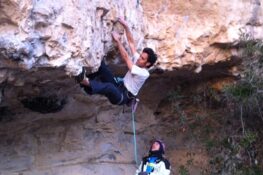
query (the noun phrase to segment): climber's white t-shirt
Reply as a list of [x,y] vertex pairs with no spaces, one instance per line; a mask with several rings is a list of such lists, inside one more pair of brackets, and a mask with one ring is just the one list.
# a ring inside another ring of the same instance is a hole
[[129,91],[134,95],[136,96],[138,93],[140,89],[146,80],[150,75],[147,69],[145,68],[141,68],[136,65],[135,64],[137,60],[138,60],[140,56],[138,52],[137,52],[133,55],[132,60],[133,64],[134,63],[131,70],[128,71],[123,79],[125,87],[126,87],[128,91]]

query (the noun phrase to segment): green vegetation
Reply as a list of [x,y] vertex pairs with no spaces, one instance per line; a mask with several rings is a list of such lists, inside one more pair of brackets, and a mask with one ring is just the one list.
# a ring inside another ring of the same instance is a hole
[[252,167],[244,167],[236,172],[235,175],[262,175],[262,172],[258,166],[254,166]]
[[[170,92],[168,98],[171,104],[172,112],[176,118],[176,125],[184,128],[183,132],[188,142],[191,138],[193,142],[200,143],[210,156],[209,167],[205,170],[207,174],[222,174],[245,175],[263,175],[263,149],[262,145],[263,136],[263,132],[262,128],[263,124],[263,42],[258,40],[254,40],[246,35],[241,35],[240,45],[232,47],[238,47],[239,55],[242,60],[240,78],[231,85],[226,86],[221,93],[216,91],[207,84],[200,86],[189,94],[189,89],[183,92],[180,88],[174,92]],[[187,165],[181,165],[178,170],[180,175],[188,175],[190,166],[193,166],[193,160],[187,162]],[[191,137],[187,137],[190,133]],[[191,105],[190,109],[187,107]]]
[[[204,174],[213,174],[254,175],[259,175],[263,174],[262,167],[258,166],[256,162],[260,161],[260,158],[255,156],[257,151],[254,144],[258,144],[260,140],[259,137],[258,129],[248,125],[249,117],[252,114],[251,109],[247,108],[250,102],[251,94],[254,96],[254,91],[246,90],[242,87],[243,90],[238,93],[231,93],[231,98],[228,96],[226,108],[226,112],[224,116],[220,115],[214,111],[202,115],[198,113],[188,113],[187,105],[193,98],[192,94],[189,96],[183,95],[183,92],[179,93],[177,91],[171,99],[172,111],[177,117],[177,126],[186,128],[185,137],[189,139],[188,134],[190,134],[193,142],[201,142],[204,147],[211,156],[209,167]],[[208,112],[210,106],[206,103],[206,99],[213,99],[213,93],[209,93],[209,96],[198,95],[201,102],[203,103],[195,104],[207,111]],[[188,167],[194,166],[193,160],[189,160],[185,166],[181,165],[178,170],[180,175],[188,175],[189,173]],[[227,129],[231,129],[231,133],[225,133],[224,127],[224,122],[232,124]],[[221,94],[216,94],[217,98],[217,101],[221,101],[222,98],[229,94],[225,93]],[[232,109],[233,105],[236,109],[234,110],[239,112],[233,112]],[[259,116],[255,115],[257,120],[261,120]],[[236,84],[228,88],[232,90]],[[217,126],[213,123],[220,123],[221,125]],[[242,115],[242,122],[240,122],[240,115]],[[245,113],[245,110],[250,111],[250,113]],[[223,108],[218,108],[219,112]],[[255,114],[259,114],[256,110]],[[226,93],[232,92],[230,90]],[[252,123],[258,121],[251,121]],[[199,94],[205,94],[204,92]],[[244,108],[241,110],[241,106]]]
[[[255,40],[247,35],[242,34],[239,47],[240,55],[242,59],[242,66],[243,70],[240,77],[240,80],[230,86],[225,87],[224,94],[229,110],[232,111],[231,115],[236,119],[240,120],[240,128],[232,135],[225,139],[221,142],[224,148],[230,151],[226,156],[231,160],[228,164],[224,163],[228,167],[223,167],[233,174],[239,175],[252,175],[263,174],[262,170],[258,166],[258,158],[255,156],[257,151],[262,154],[263,151],[254,147],[262,138],[262,133],[261,129],[263,122],[263,74],[263,42],[259,40]],[[259,139],[258,135],[261,135],[261,139]]]
[[239,48],[241,52],[240,55],[243,61],[242,65],[243,67],[243,71],[241,75],[241,79],[231,86],[226,87],[224,91],[227,99],[228,103],[233,103],[236,108],[240,110],[240,115],[253,116],[257,115],[263,122],[263,113],[262,109],[263,97],[263,56],[263,42],[259,40],[255,40],[249,37],[248,35],[242,34]]
[[246,132],[242,139],[241,138],[240,145],[244,148],[249,148],[249,146],[250,146],[255,142],[257,138],[257,134],[252,132]]
[[205,146],[208,151],[209,151],[217,145],[217,144],[216,140],[210,139],[206,140],[205,141]]
[[182,164],[179,168],[179,174],[182,175],[190,175],[189,170],[183,165]]

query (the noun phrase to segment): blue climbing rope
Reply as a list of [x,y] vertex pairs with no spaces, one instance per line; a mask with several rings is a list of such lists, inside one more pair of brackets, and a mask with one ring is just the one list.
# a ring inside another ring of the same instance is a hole
[[137,150],[136,134],[136,130],[135,119],[135,115],[136,109],[139,101],[140,100],[136,98],[136,99],[133,100],[132,105],[132,123],[133,131],[134,147],[134,156],[136,164],[137,167],[138,165]]

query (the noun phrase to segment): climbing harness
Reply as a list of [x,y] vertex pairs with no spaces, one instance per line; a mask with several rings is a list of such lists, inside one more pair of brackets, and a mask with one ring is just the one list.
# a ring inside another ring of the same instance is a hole
[[137,150],[136,134],[135,118],[135,113],[137,108],[138,102],[139,104],[139,100],[138,98],[134,98],[132,101],[132,106],[131,110],[132,116],[132,124],[133,132],[134,148],[134,157],[136,165],[136,166],[138,165]]

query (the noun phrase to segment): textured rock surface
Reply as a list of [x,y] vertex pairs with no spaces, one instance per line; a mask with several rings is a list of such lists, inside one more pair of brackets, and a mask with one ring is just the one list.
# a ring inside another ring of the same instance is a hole
[[136,1],[97,1],[93,0],[89,2],[83,0],[73,1],[19,1],[9,0],[0,2],[0,55],[1,67],[20,67],[29,68],[42,66],[53,67],[65,66],[68,74],[75,74],[79,72],[81,66],[86,66],[96,70],[98,67],[103,56],[104,56],[113,49],[113,45],[110,34],[112,30],[117,30],[123,34],[123,30],[119,25],[115,23],[116,17],[123,16],[127,19],[134,34],[139,48],[146,45],[152,47],[159,52],[159,67],[169,70],[187,65],[191,65],[196,67],[199,73],[203,64],[209,64],[228,59],[236,52],[232,50],[223,49],[219,46],[238,42],[240,35],[240,31],[251,34],[254,38],[263,38],[262,34],[263,30],[262,24],[263,8],[260,0],[238,1],[224,1],[219,3],[215,0],[189,1],[172,1],[162,0],[157,2],[150,0],[146,0],[142,1],[142,6],[138,5]]
[[229,59],[231,55],[235,55],[236,54],[234,50],[222,49],[220,46],[237,43],[240,37],[241,32],[246,33],[255,38],[263,39],[263,5],[261,0],[233,1],[201,0],[173,1],[165,0],[161,0],[157,2],[153,0],[144,0],[142,2],[144,10],[146,44],[152,46],[157,50],[160,56],[159,65],[164,69],[171,69],[189,65],[196,66],[196,71],[201,72],[201,66],[205,64],[211,64]]
[[135,38],[137,39],[142,38],[142,11],[141,7],[137,5],[136,1],[129,0],[124,2],[116,1],[99,1],[93,0],[88,2],[84,0],[70,1],[54,1],[48,0],[32,1],[24,0],[22,1],[8,0],[0,2],[0,53],[1,67],[10,67],[10,60],[14,63],[16,67],[22,67],[29,68],[42,66],[49,67],[54,67],[65,66],[68,73],[72,74],[76,74],[81,70],[81,66],[85,66],[97,69],[103,56],[113,47],[111,36],[111,31],[116,30],[123,33],[122,29],[119,25],[115,23],[116,18],[122,16],[126,18],[131,25],[133,31],[136,31]]
[[[192,82],[196,82],[213,77],[229,75],[228,70],[239,62],[233,59],[225,64],[219,63],[214,66],[207,65],[231,59],[236,53],[235,48],[227,47],[237,43],[240,29],[256,38],[262,38],[262,0],[233,1],[197,0],[193,1],[143,0],[141,6],[134,0],[117,1],[85,0],[59,1],[43,0],[0,0],[0,137],[0,175],[42,175],[89,174],[100,175],[105,174],[124,175],[133,174],[135,167],[133,156],[132,134],[130,114],[127,108],[122,114],[122,108],[110,105],[104,97],[94,96],[84,96],[76,85],[66,74],[77,74],[82,66],[87,66],[93,70],[97,69],[103,56],[107,55],[111,58],[116,55],[110,34],[113,29],[123,34],[123,29],[115,21],[116,17],[123,16],[127,19],[139,48],[146,46],[153,47],[159,54],[158,67],[165,70],[177,69],[163,74],[155,74],[151,80],[147,82],[140,95],[141,100],[137,116],[137,125],[139,157],[148,151],[147,144],[151,138],[156,137],[164,139],[168,146],[168,154],[174,166],[181,161],[187,162],[186,158],[182,160],[176,157],[182,158],[187,157],[187,146],[191,145],[186,138],[178,136],[174,139],[175,127],[179,120],[167,113],[163,100],[169,91],[175,89],[179,83],[188,85]],[[201,165],[206,166],[206,152],[199,149],[193,151],[197,156],[192,159],[199,161]],[[47,109],[52,113],[45,114],[39,113]],[[195,75],[188,68],[194,70],[201,73]],[[155,113],[158,107],[163,114]],[[112,62],[119,63],[117,59]]]
[[[135,167],[133,163],[132,150],[133,150],[130,123],[126,121],[127,113],[122,115],[122,108],[116,108],[109,109],[109,104],[104,99],[92,100],[83,98],[83,95],[79,95],[69,99],[67,107],[60,113],[46,115],[35,113],[23,112],[16,116],[15,122],[2,123],[2,127],[0,132],[3,139],[1,140],[0,163],[0,171],[3,175],[12,174],[42,175],[47,174],[54,174],[58,175],[67,174],[105,174],[105,170],[109,174],[129,174],[129,172],[134,172]],[[95,103],[105,104],[100,106]]]
[[[125,107],[123,112],[122,106],[112,106],[105,97],[95,96],[87,96],[80,93],[78,89],[74,88],[67,97],[67,102],[61,111],[54,113],[43,114],[24,108],[22,104],[18,102],[14,102],[17,98],[11,99],[6,108],[0,108],[2,111],[0,119],[0,175],[39,175],[88,175],[86,174],[102,175],[106,174],[113,175],[127,175],[134,174],[136,167],[134,161],[133,138],[130,108]],[[138,154],[139,159],[146,154],[149,148],[149,141],[153,138],[161,138],[166,142],[167,154],[172,163],[174,173],[178,172],[177,168],[181,162],[185,162],[189,159],[188,148],[196,154],[191,157],[196,161],[200,161],[195,171],[199,169],[200,165],[205,168],[206,162],[206,151],[199,148],[200,146],[195,143],[190,143],[189,136],[185,136],[176,131],[179,129],[177,118],[168,112],[170,105],[161,102],[166,96],[177,84],[178,80],[168,79],[164,80],[160,79],[153,79],[145,87],[136,114],[136,123]],[[9,86],[6,90],[6,94],[18,93],[14,88]],[[160,93],[160,87],[154,86],[156,84],[163,82],[162,89],[163,93]],[[158,114],[153,114],[158,110]]]
[[[134,161],[133,138],[130,108],[125,107],[123,113],[123,106],[112,106],[106,98],[96,95],[88,96],[81,92],[77,86],[74,86],[74,82],[64,75],[56,79],[49,77],[49,70],[40,70],[32,76],[29,76],[27,83],[22,86],[14,86],[9,83],[5,84],[3,101],[0,107],[0,175],[85,175],[89,174],[100,175],[108,174],[111,175],[127,175],[134,174],[136,167]],[[208,161],[206,150],[201,147],[199,142],[191,141],[191,133],[186,134],[180,131],[181,118],[173,114],[167,95],[173,91],[179,84],[185,84],[187,88],[191,87],[190,82],[200,82],[200,74],[208,80],[221,72],[222,76],[227,68],[224,64],[225,69],[220,69],[216,70],[216,67],[206,68],[198,75],[187,72],[171,72],[177,76],[173,78],[165,75],[153,76],[143,88],[140,97],[140,102],[136,114],[136,125],[138,153],[139,159],[146,154],[149,148],[149,143],[152,138],[160,138],[165,141],[167,150],[166,154],[172,164],[174,174],[177,174],[179,166],[193,160],[194,167],[193,172],[197,173],[206,168]],[[40,113],[35,111],[41,111],[57,104],[60,100],[51,96],[55,94],[62,99],[66,98],[66,102],[61,110],[49,113]],[[20,102],[24,99],[32,99],[32,97],[48,97],[50,102],[39,100],[38,106],[36,103],[29,103],[30,108],[26,107]],[[21,79],[30,75],[21,72],[15,75]],[[41,77],[47,81],[40,82],[40,81],[35,82],[36,77]],[[52,70],[53,73],[60,75],[63,70]],[[217,73],[208,77],[210,70]]]

